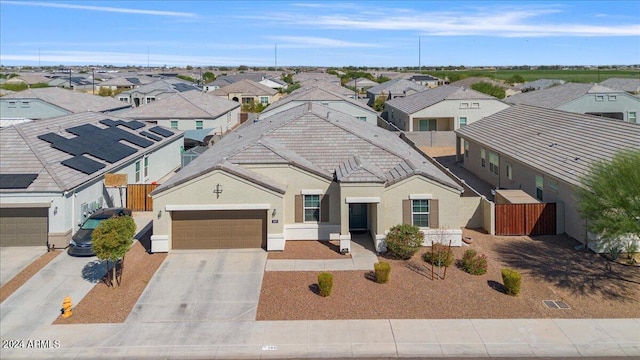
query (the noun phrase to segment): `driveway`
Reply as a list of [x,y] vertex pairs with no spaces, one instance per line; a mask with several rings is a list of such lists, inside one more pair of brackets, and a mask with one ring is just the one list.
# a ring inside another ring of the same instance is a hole
[[0,286],[2,286],[14,277],[35,260],[42,255],[47,252],[47,248],[44,246],[22,246],[18,247],[0,247]]
[[251,321],[255,320],[267,255],[263,249],[231,249],[229,250],[194,250],[174,251],[170,253],[149,283],[127,319],[127,323],[141,322],[194,321]]

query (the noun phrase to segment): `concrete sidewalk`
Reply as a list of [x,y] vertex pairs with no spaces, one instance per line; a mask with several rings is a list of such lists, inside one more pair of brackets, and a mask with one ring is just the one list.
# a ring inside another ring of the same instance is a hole
[[1,349],[1,358],[169,358],[192,359],[282,358],[369,357],[379,358],[414,357],[604,357],[616,356],[640,357],[640,319],[531,319],[481,320],[352,320],[318,321],[171,322],[41,326],[27,338],[58,340],[60,345],[58,349]]
[[47,252],[47,246],[21,246],[19,247],[0,247],[0,286],[4,285],[34,261]]

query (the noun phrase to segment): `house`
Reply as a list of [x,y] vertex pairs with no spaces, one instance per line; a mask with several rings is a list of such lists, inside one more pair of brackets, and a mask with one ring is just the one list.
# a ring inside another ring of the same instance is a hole
[[351,98],[338,94],[332,92],[321,87],[306,87],[295,90],[290,94],[274,103],[260,113],[261,120],[269,117],[277,113],[285,111],[293,107],[299,106],[300,104],[310,102],[317,103],[350,115],[359,120],[364,121],[373,125],[377,125],[377,113],[369,107],[362,103]]
[[293,81],[298,83],[302,83],[305,81],[310,80],[323,81],[327,82],[332,83],[339,86],[341,85],[341,79],[335,75],[322,72],[301,72],[293,75]]
[[[586,235],[585,221],[578,212],[574,189],[580,186],[580,178],[587,174],[592,163],[611,160],[618,150],[640,149],[640,126],[616,120],[527,105],[516,105],[456,130],[458,141],[457,160],[463,164],[464,168],[498,189],[520,189],[541,202],[556,203],[557,219],[557,233],[564,233],[584,243]],[[461,142],[464,153],[460,150]]]
[[638,115],[640,111],[640,98],[631,95],[624,91],[608,88],[597,84],[567,83],[545,89],[510,96],[504,100],[511,104],[523,104],[567,111],[576,113],[596,115],[634,123],[638,123]]
[[384,99],[390,100],[399,97],[405,97],[420,92],[428,90],[428,88],[412,81],[400,78],[390,80],[375,86],[367,90],[367,96],[369,100],[368,104],[371,106],[378,97],[384,97]]
[[399,129],[410,132],[417,131],[452,131],[509,107],[509,105],[492,96],[471,89],[450,85],[445,85],[404,97],[396,98],[385,102],[385,108],[388,118],[387,120]]
[[154,82],[139,86],[133,89],[125,91],[117,95],[118,100],[132,105],[136,107],[154,102],[155,101],[177,93],[196,90],[200,91],[197,87],[186,81],[178,78],[168,78],[164,79],[157,79]]
[[92,79],[82,76],[74,76],[70,77],[62,75],[63,76],[58,76],[54,75],[51,80],[48,81],[48,85],[51,87],[59,87],[69,89],[76,91],[81,90],[92,90],[95,84]]
[[368,231],[377,251],[385,251],[385,232],[393,226],[404,222],[419,226],[425,233],[425,245],[442,235],[459,246],[461,242],[461,227],[468,222],[461,216],[463,188],[394,133],[360,121],[354,121],[351,116],[316,103],[304,103],[254,123],[247,122],[221,140],[152,192],[155,213],[151,240],[153,253],[182,249],[234,248],[263,248],[270,251],[284,250],[287,241],[339,239],[348,248],[352,231]]
[[278,90],[286,90],[289,84],[277,78],[268,76],[263,79],[263,80],[259,81],[259,83],[273,89]]
[[610,78],[606,80],[599,83],[601,85],[612,89],[624,91],[634,95],[640,94],[640,78]]
[[147,76],[140,76],[132,74],[130,75],[125,75],[116,77],[106,80],[102,82],[96,87],[96,92],[103,88],[109,89],[113,91],[122,91],[135,88],[144,85],[149,84],[158,80],[158,79],[153,77]]
[[259,83],[266,79],[266,73],[238,73],[240,74],[222,75],[216,77],[216,79],[204,85],[204,91],[207,92],[213,91],[226,86],[232,84],[241,80],[250,80]]
[[211,92],[211,94],[246,105],[253,103],[258,103],[263,105],[267,105],[278,100],[281,97],[277,90],[275,90],[251,80],[244,79],[233,83],[218,89]]
[[0,117],[4,119],[29,119],[36,120],[89,111],[107,113],[114,113],[127,109],[131,106],[109,97],[103,97],[69,90],[55,87],[49,87],[47,88],[38,88],[28,89],[1,97],[0,98]]
[[127,206],[126,189],[109,187],[105,180],[111,173],[120,178],[123,186],[130,184],[148,184],[160,180],[180,167],[180,147],[182,143],[182,132],[175,130],[170,130],[151,124],[135,121],[129,121],[110,115],[93,112],[86,112],[14,125],[0,130],[0,246],[54,246],[58,248],[66,247],[77,228],[91,213],[102,207]]
[[504,90],[507,97],[516,94],[520,93],[520,90],[517,88],[496,80],[492,78],[484,77],[469,77],[450,83],[450,85],[463,87],[468,88],[472,88],[473,85],[481,82],[488,83],[492,85],[500,88]]
[[527,82],[514,86],[514,88],[524,93],[525,92],[539,90],[548,88],[554,86],[561,85],[567,83],[563,80],[557,79],[538,79],[538,80]]
[[424,74],[422,75],[414,75],[409,78],[409,80],[413,81],[419,84],[429,88],[434,88],[444,84],[444,81],[438,78],[432,76],[430,75]]
[[352,98],[356,98],[354,90],[345,87],[340,85],[333,82],[328,82],[324,80],[311,79],[307,79],[298,83],[303,88],[309,88],[316,87],[321,88],[336,94],[346,97]]
[[346,83],[345,84],[346,87],[355,88],[359,90],[357,91],[362,91],[378,85],[378,83],[376,82],[363,77],[355,79],[354,79]]
[[132,119],[155,123],[161,126],[180,130],[205,129],[212,129],[214,133],[223,134],[240,123],[240,103],[218,97],[209,93],[193,90],[182,92],[176,92],[149,104],[131,109],[120,114],[123,118]]
[[23,84],[30,85],[43,84],[47,84],[51,80],[46,73],[20,73],[19,76],[8,79],[6,81],[7,84]]

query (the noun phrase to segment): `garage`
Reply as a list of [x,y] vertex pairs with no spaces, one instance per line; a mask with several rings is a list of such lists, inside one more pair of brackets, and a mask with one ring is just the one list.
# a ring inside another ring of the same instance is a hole
[[46,246],[48,237],[48,207],[17,208],[3,207],[0,210],[0,247],[17,246]]
[[172,220],[172,249],[178,250],[191,249],[223,249],[246,248],[266,248],[266,235],[267,231],[266,210],[207,210],[205,211],[175,211],[171,212]]

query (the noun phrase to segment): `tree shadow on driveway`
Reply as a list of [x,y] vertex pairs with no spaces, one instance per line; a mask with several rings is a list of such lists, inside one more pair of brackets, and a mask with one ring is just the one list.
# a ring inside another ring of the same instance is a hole
[[100,260],[94,260],[89,262],[83,267],[82,272],[82,278],[85,280],[94,284],[104,280],[105,275],[107,270],[105,261]]

